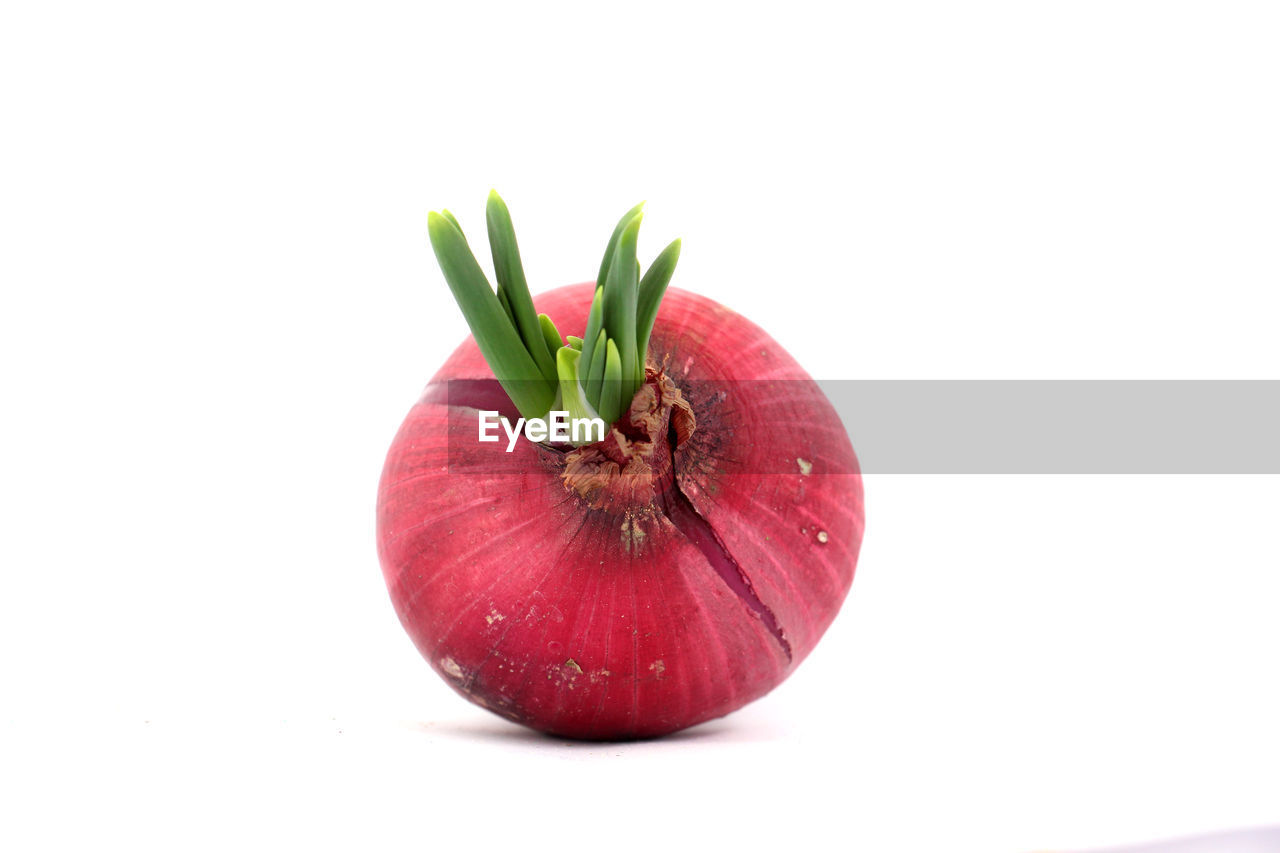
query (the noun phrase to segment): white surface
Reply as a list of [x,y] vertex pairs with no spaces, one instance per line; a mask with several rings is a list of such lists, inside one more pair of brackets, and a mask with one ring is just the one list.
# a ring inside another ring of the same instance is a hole
[[1277,378],[1280,15],[1270,3],[877,4],[843,11],[803,4],[702,12],[684,5],[495,8],[226,4],[8,4],[0,15],[0,273],[4,419],[0,424],[0,842],[8,849],[489,849],[803,849],[1011,851],[1114,843],[1280,821],[1276,602],[1280,594],[1280,485],[1275,478],[869,477],[867,543],[849,604],[821,646],[790,682],[745,711],[668,741],[618,746],[570,745],[526,735],[455,698],[413,651],[386,601],[373,546],[373,497],[384,450],[417,390],[465,332],[425,244],[425,211],[447,205],[479,236],[485,192],[496,185],[511,206],[534,289],[591,278],[613,219],[641,197],[650,200],[641,251],[686,238],[677,281],[755,318],[821,378]]

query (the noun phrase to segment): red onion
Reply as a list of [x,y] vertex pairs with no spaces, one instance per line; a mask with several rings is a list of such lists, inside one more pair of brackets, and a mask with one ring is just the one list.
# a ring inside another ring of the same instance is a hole
[[[378,546],[385,579],[401,622],[427,661],[460,695],[504,717],[539,730],[575,738],[616,739],[657,736],[726,714],[774,689],[808,655],[832,621],[850,588],[863,532],[863,492],[856,458],[841,421],[815,382],[758,326],[710,300],[674,289],[667,291],[649,338],[642,383],[604,441],[575,448],[519,440],[514,448],[477,441],[478,410],[497,409],[518,416],[473,337],[464,342],[438,371],[404,422],[388,454],[378,494]],[[596,286],[582,283],[544,293],[535,306],[562,328],[588,329]],[[632,241],[619,265],[606,259],[605,276],[634,268]],[[433,219],[433,242],[441,255],[441,221]],[[504,308],[518,297],[499,295]]]

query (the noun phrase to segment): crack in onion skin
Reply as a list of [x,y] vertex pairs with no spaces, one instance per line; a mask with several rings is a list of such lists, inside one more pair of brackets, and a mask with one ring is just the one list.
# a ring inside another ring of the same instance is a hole
[[[477,409],[448,404],[438,389],[451,380],[491,380],[493,375],[470,337],[446,362],[406,418],[388,454],[379,489],[377,528],[379,556],[392,601],[406,631],[435,670],[462,696],[504,717],[541,731],[574,738],[619,739],[659,736],[729,713],[775,688],[809,654],[835,616],[851,585],[863,532],[863,491],[856,458],[841,421],[819,388],[782,348],[752,322],[707,299],[671,288],[660,309],[648,352],[691,406],[696,426],[671,454],[664,434],[655,438],[658,486],[629,501],[592,502],[564,483],[566,454],[521,440],[509,455],[503,443],[476,442]],[[790,651],[665,514],[663,489],[678,488],[706,522],[785,636]],[[595,285],[589,283],[552,290],[534,300],[562,328],[584,328]]]

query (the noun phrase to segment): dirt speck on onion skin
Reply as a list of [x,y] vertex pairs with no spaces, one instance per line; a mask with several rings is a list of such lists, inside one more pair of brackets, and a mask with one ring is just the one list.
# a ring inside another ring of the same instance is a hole
[[[568,487],[563,477],[566,454],[521,440],[509,455],[502,445],[476,443],[477,410],[447,391],[452,380],[494,380],[473,339],[465,341],[438,372],[407,416],[389,451],[379,489],[377,535],[383,573],[400,621],[426,659],[459,694],[499,715],[538,730],[573,738],[611,740],[658,736],[725,715],[776,688],[808,656],[837,613],[851,586],[863,533],[863,483],[845,428],[817,385],[759,326],[709,300],[671,287],[662,303],[649,347],[649,363],[679,390],[697,424],[681,441],[673,432],[655,437],[653,486],[612,504]],[[562,329],[584,329],[595,285],[588,283],[547,292],[534,301]]]

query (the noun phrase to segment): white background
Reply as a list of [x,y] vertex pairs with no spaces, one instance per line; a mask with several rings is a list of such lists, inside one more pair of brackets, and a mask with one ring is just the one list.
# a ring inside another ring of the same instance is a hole
[[0,15],[0,401],[0,844],[9,849],[816,849],[992,851],[1063,849],[1280,821],[1278,647],[1280,481],[1269,477],[868,477],[866,542],[851,598],[821,646],[786,685],[742,712],[663,742],[576,745],[530,735],[457,699],[415,653],[389,606],[373,547],[374,494],[385,448],[421,386],[466,332],[425,241],[426,211],[448,206],[476,233],[491,185],[509,201],[534,290],[591,278],[614,219],[639,199],[649,200],[641,252],[685,238],[676,281],[756,319],[819,378],[1278,378],[1280,12],[1267,2],[662,5],[220,3],[6,4]]

